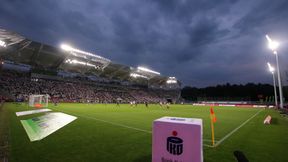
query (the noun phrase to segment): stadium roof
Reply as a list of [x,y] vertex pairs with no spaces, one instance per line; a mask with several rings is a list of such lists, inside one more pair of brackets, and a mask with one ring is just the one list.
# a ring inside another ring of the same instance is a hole
[[[37,68],[50,69],[61,70],[69,72],[74,72],[86,75],[93,75],[105,78],[111,79],[115,79],[125,81],[129,81],[139,83],[144,83],[146,84],[149,80],[149,85],[163,85],[167,84],[169,77],[160,75],[160,73],[141,67],[135,68],[125,65],[115,63],[108,59],[98,55],[76,49],[66,45],[61,45],[62,49],[59,47],[55,47],[38,42],[30,40],[14,32],[8,31],[4,29],[0,29],[0,40],[5,42],[5,47],[0,48],[0,58],[6,60],[12,61],[16,63],[27,64]],[[180,85],[180,83],[177,79],[177,84]]]

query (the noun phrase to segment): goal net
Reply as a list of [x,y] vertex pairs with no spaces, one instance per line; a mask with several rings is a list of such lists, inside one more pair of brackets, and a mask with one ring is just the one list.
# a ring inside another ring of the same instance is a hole
[[29,106],[32,107],[40,108],[44,107],[48,107],[48,95],[30,95],[29,98]]

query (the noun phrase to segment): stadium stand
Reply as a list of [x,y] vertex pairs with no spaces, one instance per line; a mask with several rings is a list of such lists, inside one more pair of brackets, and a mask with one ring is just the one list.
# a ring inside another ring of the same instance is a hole
[[[0,79],[2,94],[1,98],[5,99],[27,101],[29,95],[34,94],[49,94],[52,100],[56,100],[60,102],[81,102],[104,103],[116,103],[117,98],[121,98],[123,103],[128,103],[132,101],[135,101],[139,103],[149,102],[150,103],[157,103],[166,101],[167,93],[172,93],[169,97],[176,101],[176,99],[173,95],[173,92],[165,91],[161,91],[151,90],[144,88],[130,87],[119,85],[109,85],[93,83],[86,81],[76,81],[72,82],[68,80],[52,80],[46,79],[30,78],[28,72],[26,75],[15,72],[7,71],[2,71]],[[11,95],[5,96],[3,95],[3,91]]]
[[181,83],[174,77],[168,77],[160,75],[160,73],[144,68],[135,68],[125,65],[117,64],[106,58],[87,52],[78,50],[66,45],[62,45],[61,48],[58,48],[30,40],[16,33],[4,29],[0,29],[0,39],[6,43],[6,47],[0,48],[0,59],[1,63],[0,70],[0,82],[1,84],[0,99],[8,101],[27,101],[30,94],[49,94],[52,101],[63,102],[115,103],[119,100],[123,103],[127,103],[134,101],[141,103],[156,103],[170,101],[177,102],[180,96]]

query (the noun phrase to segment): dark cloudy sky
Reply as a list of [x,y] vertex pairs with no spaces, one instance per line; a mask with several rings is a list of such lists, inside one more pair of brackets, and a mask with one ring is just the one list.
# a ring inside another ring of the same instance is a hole
[[81,49],[99,54],[116,62],[132,66],[144,65],[167,76],[175,76],[186,85],[196,86],[200,87],[226,83],[241,83],[254,82],[271,83],[272,79],[266,68],[266,62],[270,61],[274,65],[274,57],[266,46],[265,33],[281,42],[279,53],[280,63],[283,74],[283,79],[287,80],[284,71],[288,70],[288,0],[282,0],[152,0],[43,0],[1,0],[0,11],[0,27],[17,32],[31,39],[59,47],[60,42],[67,42]]

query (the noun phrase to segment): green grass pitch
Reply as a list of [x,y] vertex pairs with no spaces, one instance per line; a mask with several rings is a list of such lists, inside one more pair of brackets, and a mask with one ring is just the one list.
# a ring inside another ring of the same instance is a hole
[[[185,105],[171,105],[170,109],[162,108],[158,105],[151,105],[147,108],[143,105],[139,105],[135,108],[128,105],[121,104],[119,108],[114,104],[67,104],[61,103],[57,106],[50,105],[49,108],[56,112],[62,112],[79,117],[75,121],[40,141],[34,142],[30,142],[26,133],[20,122],[21,119],[26,119],[43,114],[37,114],[20,117],[15,116],[15,112],[29,109],[26,104],[5,103],[1,111],[0,121],[5,122],[9,128],[9,161],[27,161],[31,162],[36,161],[67,161],[71,162],[76,161],[127,162],[147,162],[151,161],[152,130],[152,121],[163,116],[184,117],[199,118],[203,119],[203,140],[204,162],[229,162],[236,161],[233,155],[234,150],[242,151],[250,161],[261,162],[288,162],[288,121],[287,117],[281,117],[277,111],[254,108],[216,107],[214,109],[217,119],[215,126],[215,137],[218,143],[217,147],[211,148],[211,133],[209,115],[209,107]],[[272,125],[264,125],[263,121],[266,115],[272,115]]]

